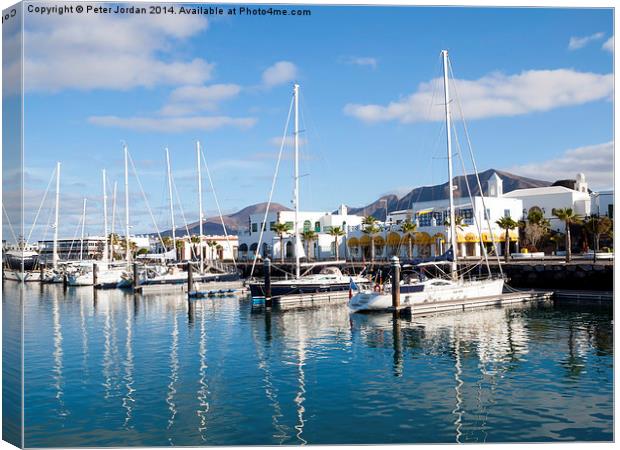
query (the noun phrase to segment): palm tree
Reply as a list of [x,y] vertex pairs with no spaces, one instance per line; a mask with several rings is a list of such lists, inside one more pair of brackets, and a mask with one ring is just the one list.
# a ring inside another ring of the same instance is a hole
[[404,235],[405,238],[408,238],[408,251],[407,255],[410,260],[412,257],[412,242],[413,238],[417,225],[409,220],[411,219],[407,219],[400,225],[400,230]]
[[554,252],[558,252],[559,243],[564,240],[565,240],[565,236],[563,234],[558,232],[550,237],[549,240],[553,243],[554,247]]
[[509,235],[509,231],[514,229],[518,227],[519,223],[509,217],[503,217],[496,221],[496,223],[500,228],[505,230],[505,245],[504,256],[505,262],[508,262],[510,243]]
[[217,242],[213,241],[208,241],[207,244],[210,249],[210,254],[212,262],[213,261],[215,260],[214,255],[214,250],[217,245]]
[[[199,236],[194,235],[190,237],[190,241],[193,245],[192,246],[194,257],[200,259],[200,255],[198,252],[198,248],[200,247],[195,244],[200,244],[200,240]],[[201,247],[199,251],[202,251]],[[191,257],[190,255],[190,259],[192,259]]]
[[593,245],[595,253],[599,250],[599,246],[600,236],[609,233],[613,228],[613,224],[612,220],[608,217],[600,217],[594,214],[589,220],[584,223],[584,226],[587,232],[592,235],[593,239]]
[[582,217],[579,215],[573,212],[572,208],[563,208],[555,209],[552,210],[552,214],[565,223],[566,247],[566,262],[569,262],[571,258],[571,243],[570,226],[574,224],[578,224],[582,222]]
[[378,233],[380,230],[378,226],[376,226],[377,219],[372,216],[367,216],[361,221],[365,228],[361,231],[371,237],[371,262],[374,262],[375,254],[375,248],[374,235]]
[[164,245],[164,250],[168,250],[167,249],[172,247],[172,238],[168,236],[163,236],[161,239],[163,247]]
[[277,223],[273,225],[272,230],[278,236],[280,241],[281,263],[284,264],[284,247],[283,245],[284,235],[290,231],[291,227],[288,223]]
[[307,230],[303,232],[302,232],[301,236],[306,246],[306,256],[309,261],[310,259],[310,244],[315,240],[316,240],[317,235],[315,231],[313,230]]
[[185,242],[186,241],[179,239],[175,242],[176,252],[176,257],[175,259],[179,260],[179,255],[182,251],[184,247]]
[[330,229],[327,234],[334,237],[335,252],[335,256],[336,262],[339,258],[338,237],[346,235],[345,234],[344,229],[343,231],[341,227],[335,226]]

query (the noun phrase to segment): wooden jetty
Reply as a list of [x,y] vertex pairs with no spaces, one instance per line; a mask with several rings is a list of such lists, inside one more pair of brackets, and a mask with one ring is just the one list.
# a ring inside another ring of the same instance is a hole
[[[217,294],[216,293],[222,294],[220,291],[233,291],[226,294],[232,294],[245,293],[246,289],[240,279],[239,281],[219,282],[210,282],[204,283],[198,282],[194,282],[194,287],[192,291]],[[144,295],[153,294],[188,293],[188,286],[185,282],[181,284],[142,285],[136,287],[135,291]]]
[[403,305],[388,308],[385,312],[397,313],[399,315],[412,316],[422,316],[445,312],[460,311],[464,311],[474,309],[496,307],[501,307],[514,304],[529,303],[549,303],[553,301],[553,292],[549,291],[532,291],[534,290],[500,294],[500,296],[485,297],[435,302],[420,303],[412,305]]

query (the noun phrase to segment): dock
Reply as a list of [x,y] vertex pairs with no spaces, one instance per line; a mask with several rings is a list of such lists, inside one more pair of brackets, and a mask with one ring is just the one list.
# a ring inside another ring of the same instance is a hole
[[515,304],[530,303],[542,304],[543,303],[552,303],[554,294],[552,291],[530,291],[525,291],[506,293],[496,296],[475,298],[435,302],[421,303],[413,305],[402,305],[396,308],[391,307],[384,311],[412,317],[417,316],[422,316],[446,312],[461,311],[483,308],[498,307],[502,307]]
[[[205,283],[195,282],[193,292],[199,292],[209,294],[221,294],[221,291],[232,291],[227,294],[242,294],[246,293],[246,289],[242,280],[238,281],[218,282],[213,282]],[[182,283],[179,284],[142,285],[135,288],[135,292],[138,292],[144,295],[161,294],[188,293],[188,287],[186,283]]]

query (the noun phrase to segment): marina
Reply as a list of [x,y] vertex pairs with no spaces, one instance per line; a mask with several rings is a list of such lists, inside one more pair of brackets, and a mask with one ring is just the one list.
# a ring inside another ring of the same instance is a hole
[[29,11],[60,13],[62,8],[15,6],[4,27],[6,88],[3,94],[2,303],[3,325],[3,440],[21,448],[71,448],[353,445],[611,443],[615,440],[615,358],[614,113],[614,8],[515,8],[354,5],[146,5],[121,4],[87,6],[34,21]]
[[198,445],[407,443],[543,442],[559,440],[603,441],[612,439],[613,337],[610,306],[532,303],[393,319],[393,314],[350,314],[345,301],[318,307],[264,309],[246,297],[220,297],[188,301],[184,294],[131,294],[118,290],[98,291],[94,297],[90,289],[45,285],[4,283],[3,290],[5,321],[20,313],[15,304],[7,301],[22,289],[26,317],[24,341],[26,446],[57,447],[63,445]]

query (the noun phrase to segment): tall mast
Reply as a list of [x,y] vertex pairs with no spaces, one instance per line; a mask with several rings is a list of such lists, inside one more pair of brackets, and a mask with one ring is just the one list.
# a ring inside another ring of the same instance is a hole
[[107,205],[107,197],[106,174],[106,170],[104,169],[102,170],[103,192],[103,206],[104,228],[104,246],[102,256],[102,261],[107,261],[108,259],[109,248],[108,245],[108,228]]
[[56,268],[58,263],[59,258],[58,251],[58,241],[59,219],[60,193],[60,175],[61,163],[57,161],[56,172],[56,185],[55,212],[54,231],[53,244],[52,263],[54,268]]
[[[117,183],[115,180],[113,188],[112,207],[111,233],[111,236],[114,236],[115,227],[116,211],[117,189]],[[110,246],[110,260],[113,261],[114,259],[114,243],[111,239]]]
[[202,191],[201,168],[201,162],[200,141],[197,141],[196,145],[197,155],[197,166],[198,186],[199,208],[199,241],[200,263],[200,272],[202,275],[204,268],[204,255],[202,246],[203,236],[203,220],[202,197]]
[[81,229],[80,250],[80,260],[83,260],[83,252],[84,236],[85,228],[86,210],[86,206],[87,200],[85,197],[83,200],[83,209],[82,220]]
[[457,248],[456,229],[454,203],[452,158],[451,139],[451,126],[450,101],[448,79],[448,50],[442,50],[443,63],[444,83],[445,105],[446,128],[447,146],[448,171],[449,211],[450,233],[450,241],[453,253],[453,259],[451,265],[451,275],[452,279],[457,279]]
[[294,147],[295,151],[294,160],[294,199],[295,209],[294,220],[295,242],[294,250],[295,256],[295,274],[296,278],[300,278],[300,259],[298,250],[300,245],[300,239],[298,223],[299,207],[299,84],[294,84],[294,102],[295,114]]
[[125,199],[125,234],[126,252],[126,256],[125,258],[128,263],[131,259],[130,241],[129,232],[129,193],[128,188],[129,184],[128,179],[128,150],[126,144],[124,144],[124,156],[125,172],[124,177]]
[[176,259],[176,235],[175,230],[174,211],[173,200],[172,181],[171,168],[170,164],[169,151],[167,147],[165,148],[166,156],[167,167],[168,181],[168,186],[170,201],[171,227],[172,225],[172,247],[175,251],[175,261]]

